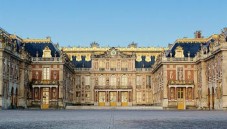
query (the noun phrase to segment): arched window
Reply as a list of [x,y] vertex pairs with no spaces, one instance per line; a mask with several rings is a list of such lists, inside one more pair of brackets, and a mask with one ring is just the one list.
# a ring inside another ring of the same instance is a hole
[[128,82],[128,79],[126,75],[123,75],[121,79],[121,85],[123,86],[127,86]]
[[117,82],[115,74],[114,76],[113,74],[110,78],[110,86],[116,86],[117,83],[115,82]]

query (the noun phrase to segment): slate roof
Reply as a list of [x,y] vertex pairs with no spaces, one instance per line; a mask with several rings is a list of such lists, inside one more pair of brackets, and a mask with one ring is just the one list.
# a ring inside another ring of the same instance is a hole
[[165,55],[168,57],[170,57],[170,53],[172,53],[173,58],[175,55],[175,49],[179,46],[181,46],[183,48],[184,52],[184,57],[188,57],[188,52],[190,52],[190,57],[195,57],[196,53],[200,50],[201,50],[201,46],[203,48],[207,48],[209,52],[209,44],[215,41],[212,39],[206,42],[200,43],[202,42],[193,42],[195,43],[187,42],[182,43],[180,42],[175,42],[175,43],[170,50],[166,51],[167,54]]
[[38,52],[38,57],[42,57],[43,53],[43,50],[47,45],[51,51],[52,58],[53,57],[55,57],[55,53],[56,53],[56,57],[60,57],[60,51],[52,44],[54,43],[25,43],[25,49],[32,57],[36,57],[36,53]]
[[75,56],[72,57],[72,62],[76,68],[91,68],[92,61],[87,61],[85,60],[85,56],[82,56],[81,58],[82,60],[81,61],[77,61]]
[[149,62],[145,61],[145,56],[140,57],[142,58],[142,61],[138,62],[139,61],[135,61],[135,68],[151,68],[152,66],[155,62],[155,57],[153,56],[149,57],[151,58],[151,61]]

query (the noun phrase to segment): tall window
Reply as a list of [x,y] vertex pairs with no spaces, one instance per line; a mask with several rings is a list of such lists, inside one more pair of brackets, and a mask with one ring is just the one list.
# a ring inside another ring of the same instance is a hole
[[146,76],[146,84],[147,88],[151,88],[151,76]]
[[136,85],[142,85],[142,77],[141,76],[137,76],[136,79]]
[[116,86],[116,81],[117,83],[116,76],[114,75],[112,75],[110,79],[110,86]]
[[101,86],[105,86],[105,81],[106,81],[104,76],[101,75],[99,78],[99,85]]
[[80,76],[76,76],[76,83],[75,81],[77,87],[78,86],[81,84],[81,77]]
[[121,79],[121,82],[122,86],[127,86],[128,82],[128,79],[126,75],[123,75]]
[[44,67],[43,70],[43,79],[46,80],[50,80],[50,68],[48,67]]
[[90,76],[85,76],[85,85],[90,85]]
[[99,61],[99,68],[105,68],[105,64],[104,60],[100,60],[102,61]]

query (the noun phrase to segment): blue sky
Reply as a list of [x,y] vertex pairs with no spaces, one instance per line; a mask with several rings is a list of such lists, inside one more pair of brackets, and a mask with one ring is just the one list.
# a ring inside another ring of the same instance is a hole
[[102,46],[126,46],[133,41],[137,43],[140,47],[147,46],[167,46],[168,43],[173,43],[177,38],[188,37],[194,37],[193,33],[197,30],[201,30],[205,37],[215,33],[219,33],[222,28],[227,27],[227,13],[226,9],[227,5],[227,0],[0,0],[1,7],[0,16],[0,26],[9,32],[9,33],[16,34],[23,38],[45,38],[47,35],[51,37],[54,43],[58,42],[62,46],[89,46],[91,42],[96,41]]

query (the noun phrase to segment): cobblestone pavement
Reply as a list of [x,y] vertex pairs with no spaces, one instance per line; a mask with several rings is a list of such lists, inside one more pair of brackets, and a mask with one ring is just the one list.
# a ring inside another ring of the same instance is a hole
[[188,128],[195,129],[201,128],[208,129],[227,129],[227,111],[164,111],[134,110],[136,111],[130,110],[47,110],[43,111],[39,110],[0,110],[0,129],[152,129],[150,128],[159,129],[165,128],[172,129],[184,129]]

